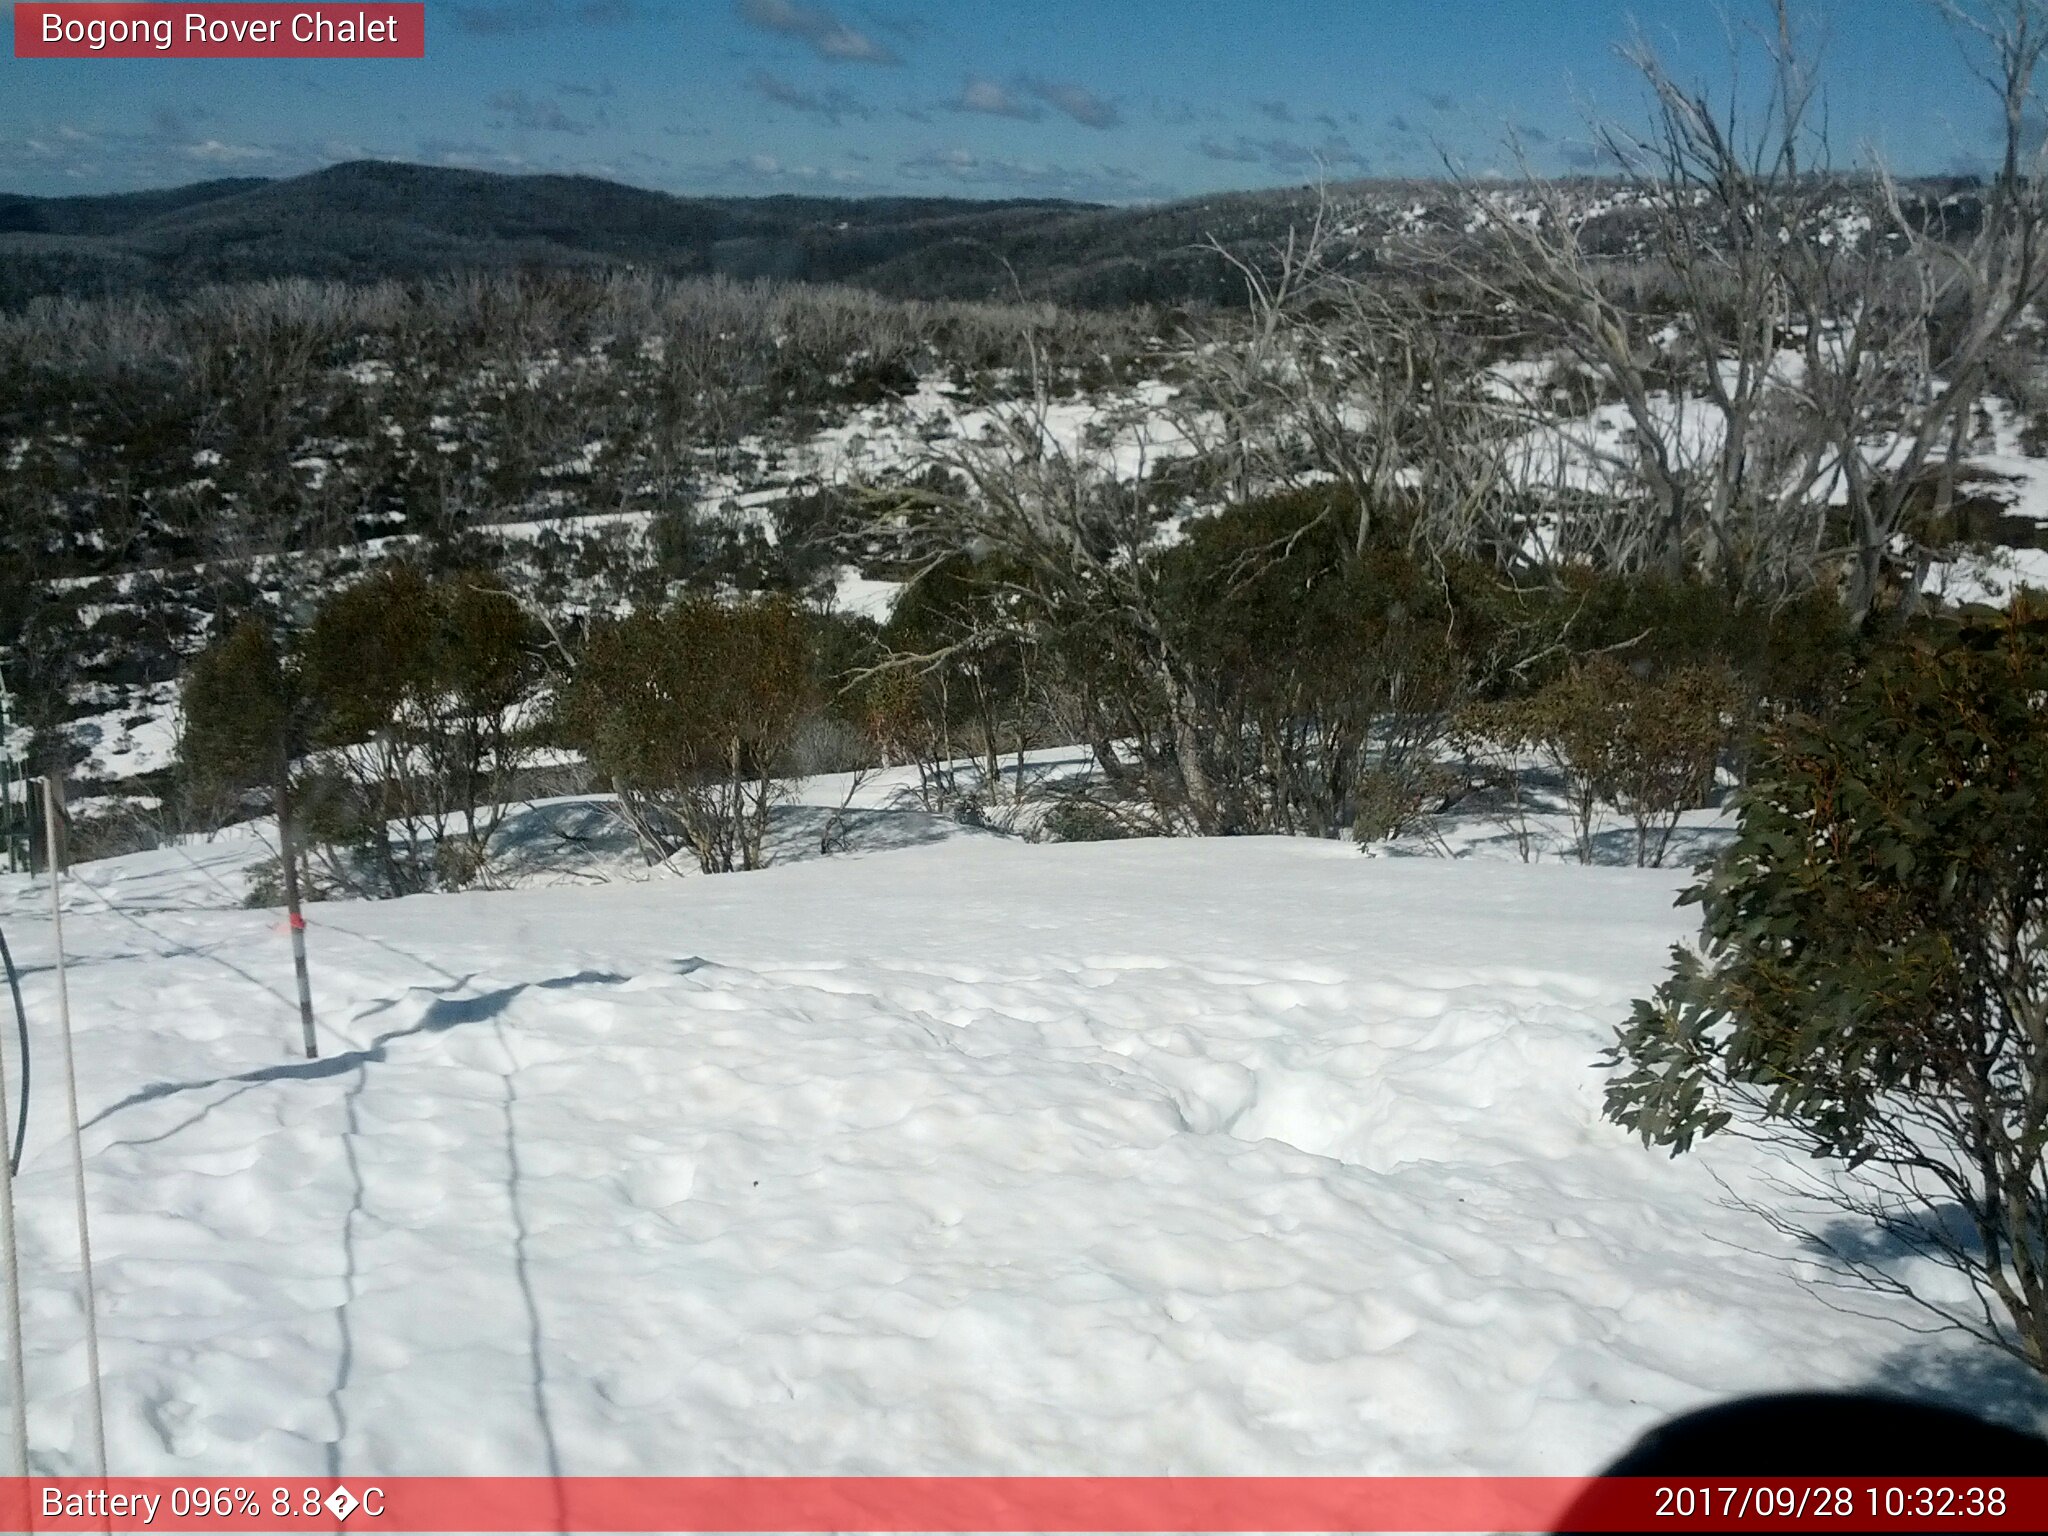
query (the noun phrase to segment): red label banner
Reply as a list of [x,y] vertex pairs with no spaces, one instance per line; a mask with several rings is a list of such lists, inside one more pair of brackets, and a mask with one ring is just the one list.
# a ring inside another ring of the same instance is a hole
[[14,55],[18,58],[367,58],[412,59],[425,57],[425,6],[421,3],[194,3],[29,3],[19,0],[13,5]]
[[303,1478],[0,1479],[0,1529],[11,1531],[634,1532],[1224,1532],[1753,1531],[2048,1531],[2048,1478],[1325,1478],[1093,1477]]

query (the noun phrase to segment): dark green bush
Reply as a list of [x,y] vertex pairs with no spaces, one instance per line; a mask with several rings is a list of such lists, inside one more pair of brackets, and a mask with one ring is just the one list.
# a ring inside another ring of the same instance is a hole
[[1389,782],[1415,783],[1431,774],[1451,713],[1465,696],[1475,669],[1469,647],[1484,645],[1487,623],[1463,604],[1457,583],[1399,547],[1377,543],[1359,551],[1336,499],[1322,492],[1273,497],[1190,524],[1185,539],[1159,557],[1166,642],[1184,661],[1188,688],[1204,713],[1214,754],[1208,774],[1225,809],[1223,830],[1296,832],[1332,837],[1353,821],[1357,790],[1369,777],[1383,809]]
[[1028,641],[1015,621],[1007,584],[1017,576],[1000,562],[957,555],[931,566],[900,596],[880,637],[901,675],[877,696],[896,752],[920,764],[928,787],[949,774],[946,766],[958,758],[975,760],[983,796],[1000,796],[1002,754],[1022,747],[1031,703]]
[[766,598],[732,606],[695,598],[599,625],[589,636],[561,705],[561,725],[600,776],[610,783],[650,858],[664,861],[687,846],[706,873],[760,867],[768,819],[796,732],[817,701],[814,636],[804,614],[786,602]]
[[1860,642],[1834,594],[1816,587],[1771,605],[1740,598],[1710,581],[1646,573],[1574,576],[1553,597],[1564,656],[1611,652],[1661,671],[1692,664],[1726,667],[1756,710],[1771,713],[1818,708],[1837,696],[1856,659]]
[[1066,798],[1058,801],[1046,812],[1042,825],[1045,836],[1052,841],[1071,843],[1124,840],[1144,834],[1129,819],[1102,805],[1081,798]]
[[1473,741],[1537,756],[1561,778],[1581,862],[1594,863],[1596,826],[1602,809],[1611,805],[1630,817],[1637,865],[1660,866],[1684,811],[1708,805],[1721,755],[1736,727],[1741,697],[1729,668],[1719,663],[1687,663],[1656,673],[1646,663],[1631,667],[1609,653],[1576,660],[1544,686],[1523,697],[1479,704],[1461,714],[1460,733]]
[[489,845],[537,739],[528,716],[544,673],[540,628],[491,576],[462,572],[435,581],[413,566],[384,567],[325,598],[304,633],[288,646],[263,619],[243,619],[192,661],[182,690],[185,726],[180,753],[183,790],[208,826],[233,817],[252,788],[274,795],[287,771],[297,814],[332,887],[382,897],[473,883],[487,875]]
[[269,623],[250,616],[234,623],[190,664],[181,693],[183,730],[178,751],[186,792],[202,804],[233,804],[245,790],[273,788],[287,759],[297,746],[298,682]]
[[437,579],[402,563],[382,568],[322,601],[297,651],[311,742],[324,750],[299,797],[314,837],[332,855],[336,883],[361,882],[363,894],[392,896],[477,883],[488,874],[490,846],[537,740],[530,710],[544,675],[544,634],[494,576],[459,570]]
[[1673,976],[1624,1025],[1613,1053],[1607,1113],[1650,1143],[1685,1152],[1697,1139],[1737,1125],[1845,1171],[1831,1188],[1851,1219],[1847,1233],[1817,1239],[1858,1276],[1895,1290],[1912,1287],[1864,1260],[1875,1234],[1962,1273],[1977,1296],[1974,1307],[1915,1292],[1941,1315],[2048,1371],[2048,613],[2022,605],[2009,615],[1930,623],[1877,653],[1826,718],[1799,717],[1770,731],[1741,804],[1736,844],[1687,899],[1705,912],[1704,958],[1676,950]]

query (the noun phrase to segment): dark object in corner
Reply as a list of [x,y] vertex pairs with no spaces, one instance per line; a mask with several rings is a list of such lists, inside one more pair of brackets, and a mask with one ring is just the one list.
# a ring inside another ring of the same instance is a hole
[[[1608,1477],[2048,1476],[2048,1441],[2014,1428],[1993,1424],[1957,1409],[1873,1394],[1803,1393],[1740,1399],[1678,1417],[1650,1431],[1600,1475]],[[1578,1529],[1576,1505],[1558,1525],[1562,1533]]]

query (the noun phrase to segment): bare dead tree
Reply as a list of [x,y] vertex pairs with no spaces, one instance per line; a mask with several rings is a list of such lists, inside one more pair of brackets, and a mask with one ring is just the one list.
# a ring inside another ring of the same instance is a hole
[[[1802,425],[1798,376],[1787,371],[1783,340],[1797,329],[1782,265],[1785,245],[1812,242],[1844,191],[1826,167],[1827,143],[1813,77],[1803,64],[1787,8],[1779,2],[1761,39],[1771,82],[1747,117],[1733,89],[1722,104],[1682,87],[1640,40],[1623,50],[1648,87],[1651,111],[1643,129],[1597,123],[1594,135],[1617,170],[1614,195],[1590,206],[1574,203],[1566,187],[1531,173],[1512,191],[1467,184],[1463,191],[1474,222],[1488,238],[1463,267],[1471,280],[1524,322],[1531,340],[1571,358],[1618,407],[1626,430],[1612,443],[1560,430],[1545,402],[1506,391],[1553,462],[1522,465],[1533,476],[1593,465],[1597,489],[1641,504],[1646,517],[1617,519],[1598,534],[1601,554],[1618,565],[1704,571],[1752,588],[1779,589],[1811,565],[1817,491],[1826,475],[1825,455]],[[1599,254],[1594,223],[1619,224],[1634,240],[1621,261],[1654,261],[1664,279],[1664,304],[1655,315],[1631,306],[1612,278],[1617,262]]]
[[1389,518],[1401,515],[1410,544],[1466,552],[1496,540],[1501,530],[1486,517],[1499,486],[1497,436],[1485,430],[1480,405],[1481,372],[1461,315],[1444,313],[1441,290],[1424,299],[1419,274],[1383,270],[1363,277],[1346,265],[1345,229],[1358,218],[1326,189],[1320,190],[1307,220],[1264,256],[1253,257],[1212,239],[1208,248],[1238,276],[1245,296],[1245,312],[1213,318],[1192,330],[1181,363],[1188,385],[1167,407],[1167,416],[1207,463],[1222,467],[1232,499],[1333,481],[1343,487],[1351,507],[1353,547],[1362,553]]
[[2048,42],[2048,9],[2038,0],[1929,0],[1930,5],[1949,25],[1973,74],[1998,97],[2003,127],[2000,184],[2017,188],[2027,161],[2028,116],[2034,97],[2034,80]]
[[[1143,489],[1152,429],[1141,409],[1104,424],[1105,431],[1075,440],[1056,431],[1042,373],[1031,395],[993,412],[981,436],[953,435],[928,449],[928,474],[920,487],[869,488],[868,497],[895,535],[924,550],[934,566],[964,550],[997,558],[1009,574],[1000,582],[1004,602],[988,606],[1013,642],[1038,655],[1041,674],[1057,671],[1106,777],[1141,784],[1175,830],[1205,835],[1239,829],[1242,808],[1231,803],[1214,761],[1220,745],[1207,728],[1195,672],[1174,641],[1156,564],[1145,557],[1158,528]],[[981,646],[988,637],[969,632],[933,652],[889,658],[885,670],[930,669],[961,648]],[[1130,710],[1131,689],[1096,686],[1108,670],[1142,690],[1157,712]]]
[[[1602,123],[1595,134],[1619,170],[1617,202],[1644,231],[1642,254],[1654,254],[1676,299],[1669,313],[1645,314],[1620,298],[1588,224],[1558,184],[1533,176],[1513,191],[1467,184],[1466,205],[1490,239],[1464,267],[1470,278],[1528,321],[1532,334],[1579,364],[1617,405],[1627,429],[1617,444],[1566,443],[1563,456],[1605,463],[1608,495],[1639,498],[1646,517],[1610,528],[1603,553],[1676,571],[1697,570],[1766,595],[1841,571],[1844,605],[1859,619],[1879,604],[1902,545],[1913,545],[1929,500],[1946,505],[1967,422],[1996,359],[2043,286],[2041,179],[2015,170],[2034,157],[2022,137],[2047,36],[2038,0],[1933,0],[1951,19],[2006,110],[2006,164],[1974,233],[1961,236],[1926,198],[1905,194],[1887,173],[1851,175],[1834,168],[1814,70],[1785,0],[1775,0],[1753,38],[1768,63],[1770,84],[1750,111],[1737,87],[1719,101],[1680,86],[1646,45],[1626,50],[1650,91],[1649,126],[1639,131]],[[1530,400],[1531,431],[1556,437]]]
[[1824,383],[1823,424],[1848,517],[1852,559],[1847,598],[1852,614],[1866,615],[1878,600],[1888,561],[1898,544],[1918,545],[1931,481],[1937,509],[1950,500],[1968,424],[2006,347],[2048,284],[2043,244],[2048,232],[2048,189],[2042,178],[2044,151],[2028,144],[2028,120],[2048,37],[2041,0],[1933,0],[1954,26],[1973,69],[2000,100],[2004,127],[2003,163],[1972,234],[1953,228],[1940,201],[1906,195],[1888,172],[1879,171],[1886,249],[1898,252],[1891,261],[1869,260],[1848,306],[1821,278],[1826,266],[1812,249],[1787,253],[1787,271],[1806,293],[1833,305],[1828,325],[1817,314],[1809,345],[1809,366]]

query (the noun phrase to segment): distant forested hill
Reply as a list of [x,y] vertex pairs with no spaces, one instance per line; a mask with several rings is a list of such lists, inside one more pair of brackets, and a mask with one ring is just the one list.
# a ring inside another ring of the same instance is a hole
[[1041,296],[1089,306],[1221,296],[1222,265],[1194,248],[1205,235],[1275,203],[1270,194],[1131,210],[1043,200],[984,202],[937,198],[687,198],[584,177],[518,176],[383,162],[355,162],[287,180],[223,180],[168,190],[100,197],[38,198],[0,194],[0,304],[12,308],[38,295],[174,290],[196,283],[284,276],[366,279],[504,267],[626,265],[673,273],[851,282],[903,297]]

